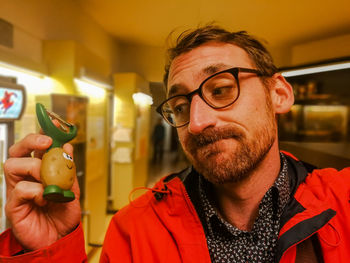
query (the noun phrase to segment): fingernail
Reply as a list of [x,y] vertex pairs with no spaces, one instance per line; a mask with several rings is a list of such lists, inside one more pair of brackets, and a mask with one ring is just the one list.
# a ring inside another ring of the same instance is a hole
[[51,139],[49,137],[45,136],[40,136],[38,139],[38,143],[41,144],[46,144],[50,143]]

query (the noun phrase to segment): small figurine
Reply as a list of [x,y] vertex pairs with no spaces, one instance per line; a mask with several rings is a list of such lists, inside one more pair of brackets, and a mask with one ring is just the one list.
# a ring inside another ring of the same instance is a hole
[[[43,105],[37,102],[36,107],[36,114],[41,127],[45,134],[51,137],[54,142],[43,156],[40,173],[41,180],[45,188],[43,195],[46,200],[57,202],[69,202],[75,199],[74,193],[70,190],[74,182],[76,171],[75,165],[71,156],[62,149],[63,144],[73,139],[77,133],[77,128],[73,125],[65,121],[56,114],[45,109]],[[61,129],[54,125],[51,119],[57,119],[60,123]],[[67,127],[63,126],[64,123]]]

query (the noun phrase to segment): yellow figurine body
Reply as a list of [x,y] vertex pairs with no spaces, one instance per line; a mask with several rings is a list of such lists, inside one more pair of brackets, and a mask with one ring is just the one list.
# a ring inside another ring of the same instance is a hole
[[51,149],[43,155],[40,173],[42,184],[46,187],[50,185],[55,185],[59,187],[63,190],[70,190],[74,182],[75,177],[76,173],[76,168],[72,158],[70,155],[63,151],[63,149],[57,147]]

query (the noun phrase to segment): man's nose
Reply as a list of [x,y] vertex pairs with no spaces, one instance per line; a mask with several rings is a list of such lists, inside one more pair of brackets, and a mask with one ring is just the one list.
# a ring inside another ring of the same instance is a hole
[[211,126],[215,126],[216,122],[216,118],[215,109],[212,108],[203,101],[201,97],[197,94],[195,95],[194,95],[191,102],[190,113],[190,120],[188,125],[188,129],[190,133],[195,134],[199,134],[206,128]]

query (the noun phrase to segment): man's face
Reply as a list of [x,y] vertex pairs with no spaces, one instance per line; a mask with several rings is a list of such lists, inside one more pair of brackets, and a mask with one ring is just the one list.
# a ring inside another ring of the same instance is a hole
[[[269,93],[256,75],[252,73],[239,73],[240,95],[235,103],[223,109],[214,109],[207,105],[197,94],[193,96],[190,109],[190,120],[189,124],[178,129],[179,138],[185,153],[194,166],[196,170],[214,184],[219,184],[231,182],[237,182],[247,177],[267,154],[275,141],[277,136],[275,117]],[[171,64],[168,83],[168,91],[173,95],[186,94],[198,88],[202,81],[213,73],[233,67],[255,68],[244,50],[232,44],[220,43],[208,43],[175,58]]]

